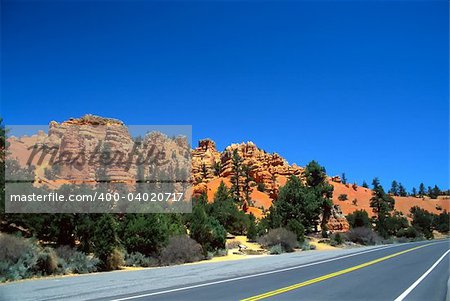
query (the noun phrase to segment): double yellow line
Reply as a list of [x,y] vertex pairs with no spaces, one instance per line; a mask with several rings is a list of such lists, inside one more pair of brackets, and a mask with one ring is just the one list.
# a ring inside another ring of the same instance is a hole
[[260,300],[291,291],[296,289],[316,283],[322,281],[360,269],[392,258],[400,255],[431,245],[430,244],[423,245],[415,247],[402,251],[383,257],[355,266],[322,276],[309,280],[289,286],[275,290],[251,297],[240,300],[242,301],[253,301]]

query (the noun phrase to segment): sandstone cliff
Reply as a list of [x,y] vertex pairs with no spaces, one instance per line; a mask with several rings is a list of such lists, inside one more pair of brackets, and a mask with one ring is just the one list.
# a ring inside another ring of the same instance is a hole
[[29,137],[12,137],[8,139],[10,145],[9,149],[10,157],[18,160],[22,166],[30,165],[34,166],[37,178],[41,180],[49,180],[50,174],[54,184],[75,183],[94,183],[98,181],[105,181],[131,183],[137,180],[169,180],[189,180],[191,150],[186,137],[181,137],[170,138],[160,132],[149,132],[143,137],[132,137],[128,129],[121,121],[91,115],[87,115],[81,118],[72,118],[67,121],[60,123],[53,121],[49,124],[48,134],[41,132]]

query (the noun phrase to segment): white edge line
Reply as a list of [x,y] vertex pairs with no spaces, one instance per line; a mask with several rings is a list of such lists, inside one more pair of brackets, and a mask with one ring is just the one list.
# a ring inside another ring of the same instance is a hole
[[423,281],[433,270],[445,257],[446,255],[450,253],[450,249],[449,249],[426,271],[423,275],[419,278],[407,289],[399,296],[393,301],[401,301],[405,299],[405,297],[407,297],[411,291],[419,285],[421,281]]
[[[116,299],[110,299],[110,301],[123,301],[152,296],[164,294],[174,292],[186,290],[213,285],[235,281],[267,275],[282,272],[288,271],[305,267],[312,266],[320,264],[334,261],[355,256],[394,247],[403,246],[414,242],[409,243],[390,245],[369,250],[350,254],[339,257],[328,259],[322,261],[296,266],[275,270],[248,275],[232,278],[210,282],[194,285],[188,286],[172,289],[154,292],[145,294],[137,295]],[[440,243],[438,242],[428,244],[429,245]]]

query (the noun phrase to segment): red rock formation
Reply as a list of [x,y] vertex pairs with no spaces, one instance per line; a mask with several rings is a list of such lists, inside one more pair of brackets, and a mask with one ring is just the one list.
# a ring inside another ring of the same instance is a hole
[[203,183],[219,178],[231,178],[233,173],[232,166],[232,154],[235,149],[243,160],[243,164],[249,166],[251,176],[255,181],[251,184],[265,186],[265,192],[272,198],[276,197],[279,187],[285,183],[288,176],[293,175],[300,175],[303,169],[295,165],[289,165],[286,160],[276,153],[270,154],[258,148],[254,143],[250,142],[230,145],[222,152],[217,151],[213,141],[207,139],[200,141],[198,147],[193,150],[192,155],[192,167],[193,177],[197,184],[195,191],[203,191],[204,186]]
[[215,142],[209,139],[199,140],[198,147],[192,150],[192,175],[194,182],[199,184],[199,185],[203,182],[207,182],[213,179],[218,177],[218,173],[220,166],[220,152],[217,152]]
[[331,176],[331,181],[337,183],[341,183],[342,182],[340,176],[333,176],[332,178]]
[[[135,143],[127,128],[121,121],[90,115],[78,119],[72,118],[67,121],[60,123],[53,121],[49,124],[48,136],[42,132],[30,137],[14,138],[9,138],[11,152],[24,167],[32,157],[31,163],[36,167],[35,171],[38,178],[45,179],[45,169],[51,169],[51,166],[57,166],[56,179],[75,183],[94,183],[98,180],[108,180],[114,182],[135,182],[138,171],[139,162],[146,160],[150,162],[157,162],[152,173],[147,167],[141,172],[145,179],[153,179],[156,175],[161,180],[184,180],[172,178],[179,175],[179,170],[184,169],[187,176],[191,168],[190,161],[190,149],[186,137],[170,138],[158,132],[152,132],[146,135],[140,143]],[[32,151],[34,144],[41,150],[33,156]],[[52,151],[48,154],[43,156],[43,147]],[[56,154],[52,160],[52,152]],[[45,159],[39,162],[40,157]]]
[[333,205],[333,206],[330,218],[327,224],[328,230],[331,232],[344,232],[348,231],[350,227],[348,222],[339,205]]

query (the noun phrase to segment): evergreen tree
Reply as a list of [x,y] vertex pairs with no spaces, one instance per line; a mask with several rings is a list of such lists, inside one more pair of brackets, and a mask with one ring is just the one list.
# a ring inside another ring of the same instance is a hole
[[395,196],[398,196],[399,194],[399,186],[396,180],[393,180],[391,186],[391,190],[390,188],[389,193]]
[[192,215],[192,219],[190,223],[190,237],[195,240],[202,245],[205,256],[209,252],[213,252],[219,249],[224,249],[226,240],[226,232],[222,225],[216,219],[212,217],[208,217],[205,211],[204,204],[200,202],[194,205]]
[[342,185],[343,184],[347,184],[347,179],[345,173],[342,173],[341,178]]
[[101,260],[102,266],[104,269],[108,270],[112,268],[108,263],[109,263],[114,250],[119,247],[118,228],[118,224],[116,219],[114,215],[110,214],[101,214],[99,218],[96,221],[94,225],[92,237],[93,250],[96,256]]
[[304,242],[305,238],[304,239],[305,230],[304,226],[297,220],[296,219],[292,219],[288,221],[287,225],[287,229],[291,231],[296,234],[297,241],[301,243]]
[[238,153],[238,152],[237,148],[233,150],[232,159],[232,169],[231,184],[232,182],[231,190],[233,197],[233,198],[236,202],[241,203],[242,201],[240,185],[240,180],[242,176],[242,166],[243,160]]
[[167,243],[169,236],[169,227],[166,214],[156,213],[150,213],[148,214],[127,214],[124,221],[123,242],[126,249],[129,253],[138,252],[148,256],[157,255],[163,246]]
[[387,227],[387,220],[390,216],[390,214],[394,208],[395,200],[390,196],[386,194],[378,179],[379,178],[374,178],[372,185],[373,185],[373,195],[370,201],[370,206],[375,214],[374,219],[376,225],[375,229],[380,235],[384,237],[388,237],[389,235]]
[[369,188],[369,186],[366,181],[363,181],[362,186],[362,187],[367,188]]
[[219,162],[214,162],[213,167],[215,177],[216,176],[220,176],[220,175],[222,168],[220,160]]
[[270,228],[286,227],[288,222],[291,220],[298,220],[307,229],[308,233],[314,229],[320,214],[320,203],[315,198],[311,190],[308,190],[298,177],[292,175],[287,181],[285,186],[281,187],[279,193],[277,200],[273,204],[269,215],[267,216]]
[[425,187],[424,183],[420,183],[419,188],[419,196],[422,197],[426,195]]
[[252,169],[250,166],[246,165],[242,165],[243,185],[243,190],[245,201],[250,205],[251,198],[250,195],[252,191],[251,183],[255,180],[254,179],[251,175]]
[[247,233],[247,239],[250,241],[255,241],[255,240],[257,236],[256,220],[255,216],[251,213],[250,212],[248,220]]
[[412,189],[411,195],[415,197],[416,195],[417,197],[417,190],[414,186]]
[[242,234],[245,232],[248,222],[248,218],[246,214],[238,208],[224,182],[222,181],[219,186],[217,191],[214,197],[214,203],[205,206],[206,213],[210,216],[218,220],[221,225],[229,232],[235,234]]
[[408,196],[407,195],[407,192],[404,186],[400,183],[399,182],[398,191],[398,195],[404,197]]
[[[332,204],[331,200],[333,188],[326,180],[325,169],[316,162],[312,161],[306,167],[304,171],[305,184],[297,177],[293,175],[289,178],[285,186],[281,187],[279,193],[278,198],[274,204],[268,217],[271,228],[282,227],[287,227],[290,220],[295,220],[302,224],[307,232],[317,231],[317,227],[320,221],[322,229],[326,229],[326,224],[330,215]],[[322,219],[319,218],[322,214]]]
[[305,167],[303,174],[306,180],[306,185],[312,189],[316,200],[311,203],[319,202],[320,206],[320,212],[322,216],[321,225],[322,230],[326,230],[326,225],[331,214],[333,189],[333,186],[328,183],[327,179],[326,170],[317,162],[313,160]]
[[433,191],[431,186],[428,186],[426,195],[430,197],[430,199],[432,195],[433,197]]
[[441,191],[437,185],[434,186],[434,187],[429,190],[429,197],[432,199],[437,199],[438,196],[441,195]]

